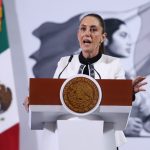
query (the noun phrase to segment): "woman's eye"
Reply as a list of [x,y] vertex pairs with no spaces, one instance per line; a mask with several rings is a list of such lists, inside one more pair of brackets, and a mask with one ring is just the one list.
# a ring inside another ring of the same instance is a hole
[[96,32],[98,30],[95,28],[91,28],[90,31],[92,32]]
[[85,31],[87,29],[85,27],[81,27],[80,30],[81,31]]

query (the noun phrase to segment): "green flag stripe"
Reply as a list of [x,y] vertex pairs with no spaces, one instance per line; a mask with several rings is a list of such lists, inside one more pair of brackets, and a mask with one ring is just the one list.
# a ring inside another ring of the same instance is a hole
[[0,53],[1,53],[8,49],[9,46],[8,41],[7,33],[6,24],[4,12],[4,8],[3,10],[3,11],[2,15],[3,13],[2,21],[2,31],[0,33]]

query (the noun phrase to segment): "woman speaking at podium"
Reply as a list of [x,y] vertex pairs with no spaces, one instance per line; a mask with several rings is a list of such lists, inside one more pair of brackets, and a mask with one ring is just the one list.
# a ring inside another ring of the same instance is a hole
[[[81,74],[85,74],[90,76],[96,79],[125,79],[125,73],[123,68],[120,63],[120,59],[106,55],[103,54],[104,50],[104,48],[103,44],[106,37],[104,22],[101,16],[100,16],[96,14],[87,14],[81,18],[77,35],[79,42],[81,50],[82,50],[79,55],[73,55],[61,58],[59,62],[56,70],[54,76],[54,78],[68,78],[74,75]],[[147,83],[145,82],[141,82],[146,78],[142,77],[137,77],[133,82],[133,88],[134,94],[141,91],[144,91],[143,86]],[[126,141],[124,135],[122,131],[116,131],[115,135],[117,144],[119,140],[119,144],[115,145],[118,147]],[[24,103],[25,106],[28,111],[28,107],[29,103],[28,98],[27,98]]]

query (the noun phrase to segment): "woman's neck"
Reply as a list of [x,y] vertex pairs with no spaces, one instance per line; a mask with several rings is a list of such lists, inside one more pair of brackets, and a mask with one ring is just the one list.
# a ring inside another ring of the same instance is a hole
[[98,50],[96,51],[91,51],[93,52],[89,51],[84,51],[83,49],[82,54],[84,58],[92,58],[98,55],[99,51]]

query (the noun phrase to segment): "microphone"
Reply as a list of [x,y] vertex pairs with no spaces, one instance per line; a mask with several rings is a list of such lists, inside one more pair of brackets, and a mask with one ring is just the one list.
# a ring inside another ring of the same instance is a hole
[[58,77],[58,80],[65,69],[66,69],[69,64],[72,60],[73,56],[73,54],[71,55],[70,56],[68,60],[68,63],[67,64],[64,68],[60,73]]
[[[101,76],[98,72],[94,67],[93,65],[94,72],[95,71],[99,77],[100,80],[101,78]],[[87,58],[87,61],[88,65],[92,65],[91,64]]]
[[74,54],[72,54],[69,59],[68,62],[69,63],[72,61],[73,55]]

